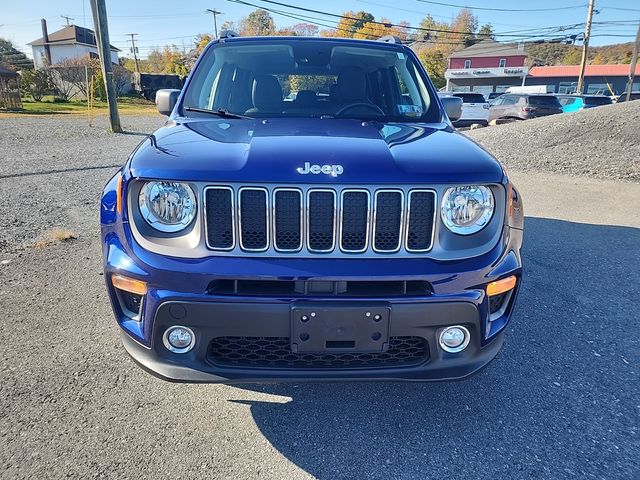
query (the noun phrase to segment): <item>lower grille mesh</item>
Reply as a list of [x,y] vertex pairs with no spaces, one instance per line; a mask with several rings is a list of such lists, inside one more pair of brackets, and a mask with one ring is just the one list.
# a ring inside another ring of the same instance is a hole
[[398,336],[391,337],[388,351],[381,353],[342,353],[306,354],[292,353],[289,337],[218,337],[211,341],[208,352],[208,360],[218,366],[242,368],[290,368],[294,369],[317,368],[340,368],[403,367],[420,364],[427,360],[429,356],[427,340],[421,337]]

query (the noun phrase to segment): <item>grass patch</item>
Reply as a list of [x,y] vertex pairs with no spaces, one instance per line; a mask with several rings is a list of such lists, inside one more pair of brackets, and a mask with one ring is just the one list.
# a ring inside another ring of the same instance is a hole
[[42,239],[36,242],[33,246],[35,248],[42,249],[57,243],[66,242],[74,240],[78,238],[76,234],[71,231],[67,229],[58,228],[54,228],[45,234]]
[[[38,115],[67,114],[87,115],[87,101],[54,102],[52,98],[46,98],[39,102],[23,100],[23,110],[19,111],[2,112],[2,116]],[[121,114],[155,114],[157,113],[154,103],[138,97],[129,97],[128,96],[118,98],[118,109]],[[107,103],[103,101],[95,101],[93,107],[92,116],[103,115],[108,113]]]

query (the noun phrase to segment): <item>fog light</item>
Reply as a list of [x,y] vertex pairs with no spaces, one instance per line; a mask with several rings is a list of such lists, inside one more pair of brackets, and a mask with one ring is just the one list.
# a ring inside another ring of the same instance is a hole
[[460,352],[466,348],[470,341],[470,333],[464,326],[450,326],[442,330],[439,337],[439,346],[445,351],[451,353],[456,353]]
[[180,354],[189,352],[195,344],[195,336],[192,330],[183,326],[172,326],[166,330],[163,336],[163,342],[165,347],[171,352]]

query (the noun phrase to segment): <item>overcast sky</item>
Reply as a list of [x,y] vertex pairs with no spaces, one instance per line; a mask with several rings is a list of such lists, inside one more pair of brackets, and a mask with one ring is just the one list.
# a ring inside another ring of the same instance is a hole
[[[123,55],[129,55],[126,33],[138,33],[139,50],[143,58],[152,47],[174,44],[180,48],[190,48],[194,35],[213,31],[212,17],[204,12],[206,8],[214,8],[222,12],[217,25],[226,20],[236,21],[251,12],[254,8],[221,0],[185,0],[180,2],[164,0],[107,0],[111,43],[120,48]],[[93,28],[88,0],[1,0],[0,38],[7,38],[31,57],[31,50],[27,43],[41,37],[40,18],[46,18],[50,34],[67,23],[60,15],[73,17],[72,24]],[[531,1],[469,0],[469,6],[498,9],[555,9],[561,7],[574,7],[569,9],[528,12],[496,11],[473,9],[481,24],[491,22],[497,33],[518,34],[517,30],[570,25],[586,21],[586,0],[541,0]],[[424,16],[429,13],[437,20],[450,21],[460,8],[412,0],[278,0],[284,3],[340,14],[346,10],[365,10],[374,14],[376,18],[385,17],[395,23],[405,20],[415,27]],[[594,22],[607,21],[640,21],[640,3],[636,0],[596,0],[596,9],[600,12],[594,16]],[[634,40],[637,23],[610,25],[594,25],[592,45],[601,45]],[[273,14],[277,26],[281,27],[301,22],[284,16]],[[311,13],[305,13],[315,17],[317,22],[335,25],[336,19]],[[267,4],[257,0],[246,0],[251,3],[281,10],[286,8]],[[467,0],[438,0],[438,3],[464,5]],[[297,15],[306,15],[302,11],[288,10]],[[504,36],[498,40],[512,40],[516,38]],[[579,32],[575,29],[569,33]]]

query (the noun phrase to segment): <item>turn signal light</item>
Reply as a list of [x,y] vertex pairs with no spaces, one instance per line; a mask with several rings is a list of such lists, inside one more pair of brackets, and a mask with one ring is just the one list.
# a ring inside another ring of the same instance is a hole
[[486,290],[488,296],[493,296],[501,294],[509,291],[513,289],[516,285],[517,280],[515,276],[511,276],[488,284],[487,283]]
[[116,200],[116,210],[117,214],[121,214],[122,212],[122,192],[123,178],[121,174],[118,178],[117,187],[117,192],[116,190],[117,195]]
[[140,295],[146,294],[147,290],[147,286],[145,282],[138,280],[133,279],[120,275],[115,274],[111,276],[111,280],[114,287],[124,291]]

